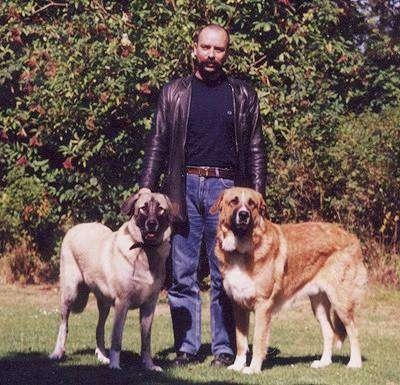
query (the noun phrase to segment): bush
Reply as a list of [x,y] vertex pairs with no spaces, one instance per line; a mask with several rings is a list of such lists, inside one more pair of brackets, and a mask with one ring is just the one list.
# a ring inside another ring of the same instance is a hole
[[337,143],[331,148],[331,153],[336,165],[336,172],[330,176],[333,194],[330,203],[339,220],[357,229],[357,232],[362,234],[364,239],[373,238],[379,240],[394,251],[398,248],[399,232],[400,205],[400,107],[386,109],[380,113],[367,112],[360,115],[351,115],[341,123]]
[[[0,201],[0,251],[2,255],[3,270],[9,269],[7,281],[14,279],[18,280],[22,279],[30,281],[34,278],[36,272],[43,271],[39,275],[49,278],[52,269],[47,269],[45,262],[50,260],[54,255],[61,234],[60,221],[60,210],[54,197],[50,195],[45,185],[36,176],[27,176],[24,172],[24,168],[18,168],[8,173],[6,188],[1,192]],[[49,272],[43,273],[44,269]]]
[[47,262],[43,261],[41,256],[36,249],[32,247],[32,243],[28,235],[12,248],[7,245],[0,260],[0,282],[5,283],[13,283],[17,282],[23,284],[28,284],[55,281],[58,276],[58,268],[56,259]]
[[[341,2],[332,0],[267,2],[256,0],[244,2],[238,0],[220,1],[102,1],[76,0],[64,2],[5,0],[0,5],[0,186],[2,190],[0,229],[2,237],[0,249],[20,247],[23,239],[44,261],[52,256],[65,223],[99,220],[115,229],[122,222],[119,212],[120,202],[136,189],[145,143],[159,89],[166,81],[190,72],[194,64],[190,55],[193,31],[200,25],[216,22],[226,26],[231,32],[231,51],[226,67],[229,73],[249,80],[257,89],[260,100],[264,132],[268,142],[268,202],[272,218],[277,221],[298,220],[318,217],[346,222],[365,235],[367,224],[375,230],[384,215],[390,215],[385,222],[392,227],[395,216],[394,206],[387,206],[394,193],[383,191],[389,196],[377,199],[387,205],[381,207],[368,196],[369,208],[363,211],[354,205],[346,206],[347,194],[355,194],[358,202],[366,203],[362,191],[372,179],[367,163],[360,165],[365,175],[353,179],[355,193],[346,179],[346,173],[335,170],[351,150],[345,147],[345,131],[340,118],[354,112],[360,113],[372,106],[377,111],[398,100],[399,75],[396,71],[400,48],[394,34],[395,23],[380,29],[370,25],[371,17],[354,2]],[[381,188],[393,188],[392,183],[386,182]],[[395,148],[389,156],[397,155]]]

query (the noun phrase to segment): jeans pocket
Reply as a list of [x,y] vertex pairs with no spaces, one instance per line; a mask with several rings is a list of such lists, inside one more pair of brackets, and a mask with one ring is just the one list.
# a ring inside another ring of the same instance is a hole
[[234,186],[234,181],[231,179],[219,178],[220,183],[222,184],[225,189],[230,188]]

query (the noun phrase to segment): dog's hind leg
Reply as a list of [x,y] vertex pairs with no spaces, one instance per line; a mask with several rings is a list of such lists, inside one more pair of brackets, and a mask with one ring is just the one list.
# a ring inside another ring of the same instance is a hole
[[49,356],[50,359],[58,360],[62,359],[65,353],[65,347],[68,331],[68,324],[69,316],[71,311],[82,311],[86,303],[89,292],[87,286],[84,284],[82,275],[72,253],[67,244],[63,243],[60,259],[61,259],[60,268],[60,315],[61,319],[55,349]]
[[323,352],[320,360],[316,360],[312,363],[311,367],[316,368],[320,368],[328,366],[332,363],[332,349],[333,345],[334,335],[333,329],[330,317],[330,312],[331,304],[326,294],[322,292],[321,293],[314,295],[309,296],[313,312],[320,324],[323,338]]
[[346,367],[353,368],[362,368],[362,361],[359,343],[358,338],[358,331],[355,324],[354,317],[353,312],[354,314],[354,309],[347,310],[343,310],[335,308],[335,310],[338,316],[343,323],[347,333],[349,339],[350,345],[350,359]]
[[110,311],[110,305],[101,299],[97,298],[97,303],[99,314],[98,322],[96,329],[96,348],[95,353],[97,358],[101,363],[105,364],[109,364],[110,362],[109,358],[106,356],[105,347],[104,333],[105,323]]
[[334,345],[336,349],[340,350],[347,335],[347,333],[345,327],[343,323],[337,314],[336,311],[333,311],[332,324],[333,324],[334,334]]
[[53,352],[49,356],[50,359],[55,360],[60,360],[64,357],[66,340],[68,332],[68,322],[70,311],[70,305],[66,303],[61,303],[61,320],[59,328],[58,335],[55,348]]

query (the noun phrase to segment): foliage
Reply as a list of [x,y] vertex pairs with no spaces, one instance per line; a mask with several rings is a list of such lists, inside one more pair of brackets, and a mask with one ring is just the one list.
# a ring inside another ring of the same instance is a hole
[[364,228],[368,234],[374,238],[379,239],[395,248],[398,241],[398,224],[400,217],[400,120],[400,107],[386,109],[383,113],[367,113],[349,116],[340,124],[338,139],[331,151],[337,165],[335,175],[332,175],[331,183],[334,190],[334,195],[330,205],[338,214],[340,220],[345,223],[354,224]]
[[35,176],[25,176],[22,169],[15,169],[8,174],[6,187],[2,192],[0,198],[0,221],[1,249],[5,249],[6,245],[14,246],[27,237],[32,238],[33,243],[40,247],[44,256],[54,251],[53,238],[47,236],[57,229],[57,223],[59,219],[59,211],[56,204],[46,191],[46,188],[40,180]]
[[47,193],[46,188],[36,176],[26,176],[21,168],[17,168],[8,174],[6,187],[2,191],[0,197],[0,249],[3,253],[0,263],[0,276],[3,281],[8,283],[17,281],[23,283],[39,282],[45,279],[54,279],[54,269],[56,261],[47,262],[54,253],[61,234],[59,223],[60,218],[58,206],[53,198]]
[[[395,135],[374,139],[373,153],[367,158],[356,158],[361,167],[354,192],[345,172],[337,168],[352,149],[346,142],[352,134],[353,126],[342,125],[343,120],[356,121],[356,116],[371,108],[388,119],[397,110],[381,111],[399,101],[399,44],[397,37],[399,10],[396,4],[382,8],[372,1],[349,2],[336,0],[296,1],[279,0],[275,2],[226,0],[113,1],[109,0],[37,1],[4,0],[0,5],[0,185],[2,189],[1,250],[18,245],[22,236],[46,259],[52,257],[64,225],[82,221],[99,220],[115,228],[123,218],[119,216],[119,205],[137,186],[145,142],[160,87],[168,80],[191,72],[194,66],[190,53],[193,33],[198,26],[213,22],[226,26],[231,34],[231,53],[226,66],[228,73],[247,79],[257,88],[268,147],[268,201],[271,217],[276,221],[298,220],[318,217],[342,221],[362,235],[369,231],[378,235],[383,216],[390,212],[392,220],[399,210],[392,191],[374,194],[367,191],[371,186],[370,161],[378,169],[386,156],[396,157]],[[390,181],[392,169],[382,168],[381,180]],[[34,208],[29,222],[20,217],[32,204]],[[362,196],[369,209],[362,211],[357,205]],[[37,216],[41,205],[47,206],[45,215]],[[379,187],[393,189],[393,183],[388,182]],[[389,149],[381,152],[381,138]],[[377,114],[373,124],[381,123]],[[360,153],[367,152],[367,147],[359,148]],[[339,186],[346,191],[341,197]],[[366,138],[359,143],[368,146]]]

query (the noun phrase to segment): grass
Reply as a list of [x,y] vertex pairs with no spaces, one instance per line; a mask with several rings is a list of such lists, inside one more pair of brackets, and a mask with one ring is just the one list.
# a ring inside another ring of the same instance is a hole
[[[139,363],[139,328],[137,311],[130,311],[125,328],[121,361],[122,371],[112,371],[98,363],[93,355],[97,310],[92,297],[84,314],[71,316],[66,360],[59,363],[52,362],[47,357],[54,347],[59,321],[57,288],[40,286],[22,287],[0,285],[0,384],[39,384],[176,384],[188,385],[193,384],[256,384],[311,385],[359,384],[368,385],[400,385],[399,355],[400,351],[400,334],[398,330],[400,315],[400,292],[376,287],[370,289],[363,304],[358,312],[360,338],[364,365],[360,371],[345,368],[349,353],[348,341],[341,352],[335,352],[331,367],[317,370],[310,368],[311,362],[318,357],[322,349],[322,342],[318,324],[313,317],[308,302],[301,302],[291,309],[284,310],[274,318],[270,345],[280,348],[280,355],[269,361],[265,361],[262,373],[258,375],[248,376],[223,369],[210,368],[211,356],[209,342],[208,301],[205,295],[203,308],[204,342],[202,349],[204,360],[201,364],[184,368],[173,368],[169,366],[174,357],[172,331],[168,308],[164,300],[159,303],[153,327],[152,344],[156,361],[165,369],[163,373],[150,373],[141,369]],[[112,317],[111,313],[107,325],[107,341],[109,342]]]

